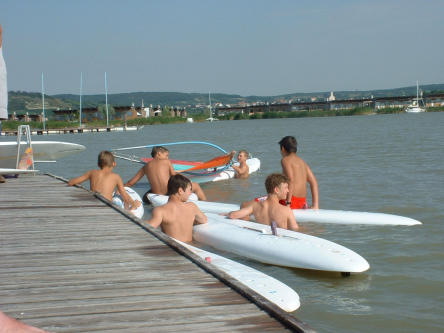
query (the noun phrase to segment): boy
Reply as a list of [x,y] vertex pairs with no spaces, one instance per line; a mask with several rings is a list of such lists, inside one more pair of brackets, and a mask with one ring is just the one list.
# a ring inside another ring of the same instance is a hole
[[258,200],[253,202],[249,205],[236,211],[230,212],[227,216],[232,219],[240,219],[249,218],[252,213],[254,215],[256,222],[268,225],[270,225],[273,220],[277,225],[280,228],[296,231],[300,228],[299,227],[290,208],[282,205],[279,201],[281,200],[285,200],[289,192],[288,179],[287,177],[281,174],[271,174],[266,178],[265,183],[267,194],[267,198],[262,201]]
[[[149,192],[163,195],[167,194],[167,185],[170,177],[177,174],[169,158],[169,152],[167,148],[161,146],[157,146],[152,149],[151,155],[153,159],[147,163],[137,172],[135,176],[128,181],[125,185],[130,187],[136,184],[145,174],[150,184],[151,188]],[[199,200],[206,200],[206,196],[200,186],[196,183],[192,183],[193,191],[198,196]]]
[[125,191],[121,177],[118,174],[111,172],[116,165],[113,154],[108,151],[102,151],[98,156],[98,165],[100,169],[90,170],[81,176],[71,179],[68,183],[69,187],[90,180],[90,187],[91,191],[98,192],[111,202],[116,187],[124,201],[126,209],[135,209],[141,205],[141,201],[134,201]]
[[282,158],[281,162],[283,174],[287,176],[289,180],[289,191],[286,199],[281,202],[283,204],[290,205],[290,209],[296,209],[307,208],[306,198],[307,192],[307,188],[306,183],[309,182],[312,195],[312,209],[319,209],[319,205],[318,186],[316,178],[310,168],[303,159],[296,155],[297,149],[297,140],[292,136],[286,136],[279,141]]
[[248,152],[245,150],[240,150],[238,154],[237,161],[238,159],[239,165],[239,166],[232,165],[232,166],[235,171],[235,178],[244,179],[248,178],[249,176],[249,168],[246,162],[248,158]]
[[207,222],[207,218],[195,204],[191,202],[186,202],[189,196],[192,192],[192,184],[190,180],[184,176],[177,173],[169,178],[167,186],[167,195],[170,197],[168,203],[162,206],[154,208],[152,214],[152,218],[147,222],[152,226],[156,228],[160,225],[163,232],[169,236],[183,242],[192,242],[192,229],[195,222],[198,224],[203,224]]

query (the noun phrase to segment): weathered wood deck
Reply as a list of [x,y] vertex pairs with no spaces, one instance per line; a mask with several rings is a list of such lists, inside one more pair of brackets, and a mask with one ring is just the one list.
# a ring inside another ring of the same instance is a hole
[[308,326],[281,310],[238,282],[232,279],[171,240],[162,233],[148,226],[141,225],[141,221],[123,212],[109,207],[109,203],[98,195],[81,188],[68,187],[64,181],[48,175],[37,175],[8,179],[5,184],[0,184],[0,310],[12,317],[34,326],[53,332],[233,332],[271,332],[289,329],[293,331],[311,330]]

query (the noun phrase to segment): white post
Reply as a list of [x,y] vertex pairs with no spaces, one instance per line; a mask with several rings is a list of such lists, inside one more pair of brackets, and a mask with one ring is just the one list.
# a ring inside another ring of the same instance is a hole
[[107,91],[107,76],[105,71],[105,89],[106,105],[106,113],[107,125],[107,129],[109,126],[109,121],[108,108]]
[[45,132],[46,128],[46,124],[45,107],[44,90],[44,74],[42,71],[42,78],[41,76],[42,82],[42,101],[43,119],[43,129]]
[[79,110],[80,108],[79,113],[79,126],[81,129],[82,125],[82,83],[83,85],[82,81],[83,75],[81,74],[83,74],[81,71],[80,78],[80,105]]

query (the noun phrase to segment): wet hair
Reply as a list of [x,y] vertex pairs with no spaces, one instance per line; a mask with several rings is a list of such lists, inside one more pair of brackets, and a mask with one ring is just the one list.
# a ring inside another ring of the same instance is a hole
[[169,196],[178,193],[179,188],[180,188],[185,191],[189,184],[191,187],[191,181],[186,177],[180,174],[177,174],[170,177],[167,186],[167,195]]
[[152,148],[151,156],[154,158],[157,154],[157,153],[162,152],[168,152],[168,149],[162,146],[156,146]]
[[281,149],[282,147],[289,153],[296,153],[297,151],[297,142],[294,136],[287,136],[283,138],[279,141],[279,142]]
[[239,151],[238,155],[242,153],[246,155],[247,159],[249,157],[249,153],[245,150],[243,149]]
[[99,153],[98,158],[98,165],[101,169],[107,166],[110,167],[112,167],[115,161],[114,157],[112,153],[108,151],[103,151]]
[[283,183],[288,183],[289,181],[288,177],[282,174],[278,173],[273,173],[275,174],[271,174],[266,178],[265,183],[265,187],[268,194],[272,194],[273,193],[275,188],[280,186]]

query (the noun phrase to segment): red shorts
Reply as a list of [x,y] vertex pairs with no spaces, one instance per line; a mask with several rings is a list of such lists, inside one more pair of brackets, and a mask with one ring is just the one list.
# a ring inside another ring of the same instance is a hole
[[[291,201],[290,208],[293,209],[306,209],[308,208],[305,197],[300,198],[298,197],[292,196]],[[283,205],[285,206],[286,204],[286,200],[280,200],[279,202]]]
[[[306,202],[306,198],[304,197],[300,198],[293,196],[292,195],[290,207],[292,209],[307,209],[308,207],[307,203]],[[267,196],[262,196],[264,197],[260,197],[253,199],[257,202],[263,201],[267,199]],[[286,200],[282,200],[278,201],[283,205],[286,206]]]

